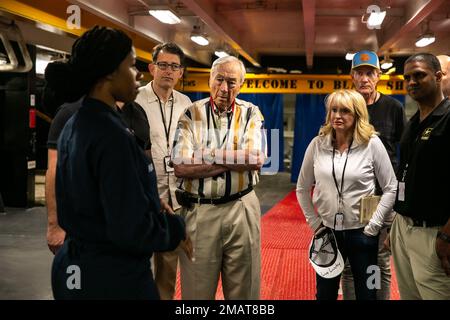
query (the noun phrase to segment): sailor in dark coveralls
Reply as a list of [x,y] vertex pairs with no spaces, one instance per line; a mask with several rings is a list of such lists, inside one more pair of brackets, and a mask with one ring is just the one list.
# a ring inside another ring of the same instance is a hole
[[135,99],[141,75],[135,67],[135,55],[131,40],[123,31],[97,26],[83,34],[73,45],[71,58],[67,64],[61,64],[61,69],[53,74],[70,85],[60,85],[61,89],[70,91],[66,96],[74,98],[86,95],[78,112],[67,122],[58,141],[58,160],[56,178],[56,191],[58,222],[67,233],[65,243],[55,256],[52,269],[52,287],[55,299],[160,299],[153,279],[150,266],[150,257],[154,251],[174,250],[185,237],[185,223],[179,216],[161,212],[153,164],[138,145],[132,133],[126,126],[115,109],[116,101],[130,102]]

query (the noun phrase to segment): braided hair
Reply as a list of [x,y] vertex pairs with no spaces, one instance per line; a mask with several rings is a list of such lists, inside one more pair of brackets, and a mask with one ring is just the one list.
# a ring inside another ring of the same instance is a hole
[[45,71],[46,90],[52,92],[47,95],[60,103],[69,102],[74,102],[89,92],[98,81],[114,71],[132,50],[132,40],[123,31],[107,27],[100,26],[96,26],[87,31],[73,43],[71,56],[68,62],[55,62],[48,65]]

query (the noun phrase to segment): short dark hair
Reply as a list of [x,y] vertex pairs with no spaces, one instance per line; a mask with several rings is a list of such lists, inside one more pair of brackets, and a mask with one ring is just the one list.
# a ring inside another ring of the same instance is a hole
[[162,50],[163,51],[167,53],[178,55],[180,62],[181,65],[184,66],[185,58],[184,52],[182,50],[179,46],[174,43],[169,42],[167,43],[159,44],[153,48],[152,56],[153,62],[156,62],[159,54]]
[[432,54],[428,53],[418,53],[411,56],[405,61],[405,65],[409,63],[416,62],[423,62],[427,64],[432,70],[433,72],[442,71],[440,63],[436,56]]

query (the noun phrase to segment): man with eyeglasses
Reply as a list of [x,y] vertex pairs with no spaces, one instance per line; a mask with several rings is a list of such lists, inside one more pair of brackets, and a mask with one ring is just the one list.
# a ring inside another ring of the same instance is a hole
[[[366,102],[369,115],[369,121],[375,128],[388,153],[392,165],[395,172],[398,163],[397,148],[406,123],[406,118],[404,109],[401,103],[395,99],[378,92],[376,88],[380,79],[381,71],[378,57],[374,51],[362,50],[355,54],[352,61],[351,74],[352,80],[355,88],[364,98]],[[384,243],[388,237],[389,229],[395,214],[392,212],[391,216],[387,219],[388,223],[380,230],[379,241],[378,266],[380,269],[380,287],[377,291],[377,300],[390,300],[390,294],[391,275],[390,260],[390,249]],[[342,277],[342,282],[343,296],[345,300],[354,300],[355,296],[352,272],[347,261]],[[381,195],[381,190],[377,185],[376,195]]]
[[[149,66],[149,70],[154,80],[140,88],[136,101],[144,108],[149,122],[152,145],[151,152],[157,175],[158,189],[161,199],[169,203],[177,215],[181,207],[175,198],[176,180],[173,169],[170,164],[170,160],[177,122],[180,116],[192,101],[185,95],[173,89],[182,77],[183,73],[184,53],[175,43],[166,43],[157,45],[153,50],[152,55],[153,62]],[[171,252],[154,253],[153,262],[155,281],[159,291],[161,299],[166,300],[173,299],[175,290],[179,248]]]

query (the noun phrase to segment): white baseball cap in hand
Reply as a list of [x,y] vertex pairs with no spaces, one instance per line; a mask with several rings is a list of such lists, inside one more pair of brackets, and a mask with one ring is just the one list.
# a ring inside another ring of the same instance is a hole
[[326,227],[322,227],[314,235],[310,244],[309,251],[309,260],[318,275],[324,278],[334,278],[341,274],[344,268],[344,262],[341,254],[338,248],[335,236],[333,230]]

